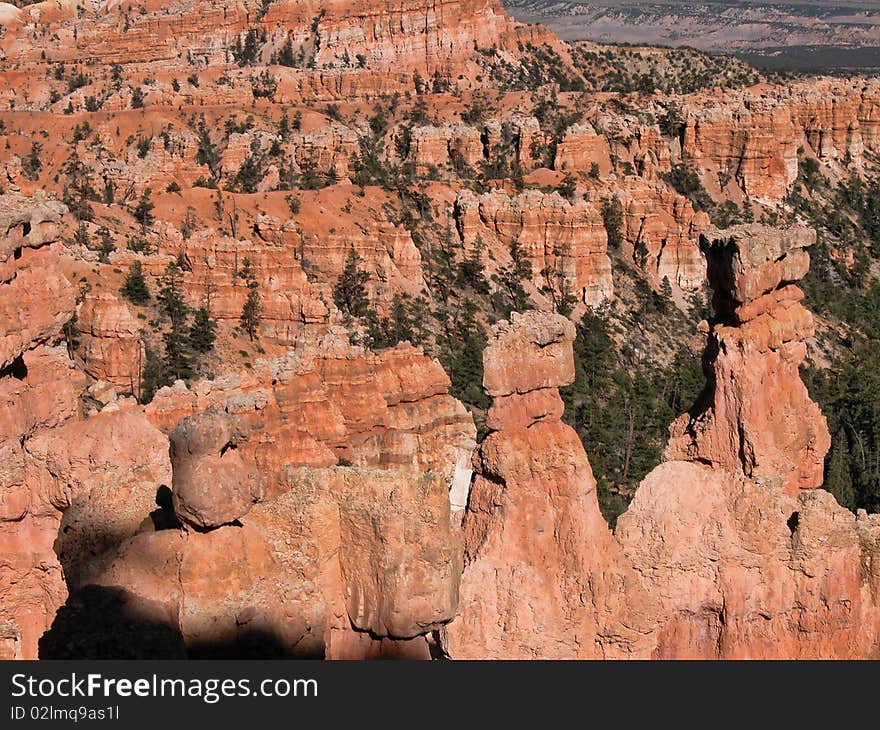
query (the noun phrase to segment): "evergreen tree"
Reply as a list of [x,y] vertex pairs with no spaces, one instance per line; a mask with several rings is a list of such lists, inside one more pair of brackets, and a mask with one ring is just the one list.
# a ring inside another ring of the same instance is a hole
[[570,173],[566,173],[562,183],[558,189],[559,192],[563,197],[572,202],[574,201],[576,192],[576,180]]
[[141,262],[137,259],[131,266],[125,278],[124,284],[121,290],[122,295],[131,302],[137,304],[143,304],[149,300],[150,296],[146,281],[144,276]]
[[483,409],[488,408],[491,402],[482,387],[483,373],[483,363],[482,354],[486,344],[486,338],[483,329],[476,320],[476,305],[470,299],[465,299],[462,305],[462,313],[456,326],[447,342],[443,359],[452,384],[451,393],[457,398],[467,404]]
[[334,287],[333,294],[334,303],[347,317],[362,317],[366,315],[369,303],[367,296],[365,285],[369,278],[369,274],[360,269],[361,258],[352,246],[347,255],[342,274]]
[[671,366],[669,370],[670,374],[666,381],[664,389],[668,416],[666,420],[670,421],[683,413],[692,409],[705,386],[706,380],[702,370],[701,358],[690,352],[686,347],[682,346],[677,350]]
[[158,388],[172,384],[173,381],[163,362],[151,347],[145,345],[145,360],[141,375],[139,401],[142,405],[151,402]]
[[101,226],[98,231],[98,235],[100,239],[99,254],[99,260],[103,263],[109,263],[109,254],[115,250],[115,245],[112,236],[106,226]]
[[171,322],[172,326],[178,326],[186,322],[189,311],[182,294],[183,273],[176,261],[168,264],[160,283],[160,289],[158,300],[164,313]]
[[189,330],[187,323],[189,311],[182,294],[183,273],[178,264],[174,262],[169,264],[161,281],[161,286],[158,298],[163,312],[169,318],[169,327],[163,336],[165,351],[164,365],[170,377],[174,379],[187,379],[193,377],[193,366],[189,351]]
[[260,144],[258,139],[254,139],[251,145],[250,153],[241,166],[232,182],[231,187],[235,191],[248,194],[257,192],[257,189],[264,176],[263,167],[263,156],[260,150]]
[[373,308],[369,308],[363,318],[366,330],[366,346],[370,349],[376,351],[392,346],[396,343],[391,340],[390,335],[391,326],[390,322],[387,318],[381,319]]
[[253,280],[249,286],[249,290],[247,298],[241,314],[241,323],[248,335],[251,342],[256,338],[260,322],[261,312],[261,303],[257,283]]
[[163,340],[165,347],[165,368],[172,380],[188,380],[194,376],[192,359],[189,353],[189,339],[187,329],[173,326],[163,334]]
[[840,429],[833,439],[831,452],[827,460],[824,488],[832,494],[840,505],[853,510],[856,506],[856,499],[851,470],[847,441],[844,431]]
[[624,220],[623,215],[623,207],[616,195],[603,200],[602,207],[602,213],[603,221],[607,236],[609,248],[618,249],[621,247],[623,240],[622,229]]
[[667,435],[667,427],[672,418],[693,405],[705,382],[698,359],[684,349],[678,352],[671,366],[664,369],[646,364],[627,361],[614,342],[608,322],[602,314],[587,312],[579,324],[574,344],[575,382],[560,391],[565,405],[565,420],[576,429],[589,454],[597,482],[597,492],[602,513],[612,524],[628,504],[625,497],[659,461]]
[[478,295],[485,296],[490,293],[490,287],[485,275],[485,268],[483,262],[483,257],[485,249],[485,245],[482,238],[478,235],[471,250],[465,258],[459,263],[457,280],[460,286],[470,286]]
[[216,321],[211,318],[209,311],[206,307],[200,307],[194,314],[193,322],[190,328],[189,342],[193,350],[200,353],[204,353],[213,349],[216,338],[216,330],[217,326]]
[[493,276],[493,280],[500,289],[500,300],[496,298],[496,309],[500,310],[503,317],[508,317],[512,311],[521,312],[529,308],[529,298],[523,286],[524,282],[529,280],[532,274],[531,265],[521,248],[519,240],[515,238],[509,246],[510,263],[500,268],[497,274]]
[[243,257],[242,264],[237,274],[238,277],[245,280],[249,285],[251,281],[255,281],[255,271],[251,259],[248,257]]
[[436,299],[441,302],[448,302],[457,292],[457,287],[460,283],[459,263],[461,250],[461,244],[455,235],[447,235],[440,238],[437,245],[431,244],[427,256],[427,278],[429,286]]
[[410,309],[410,299],[408,295],[399,293],[394,295],[392,306],[392,313],[390,327],[389,340],[394,344],[406,341],[413,343],[416,339],[414,333],[414,323],[411,316]]
[[91,248],[91,238],[87,228],[85,222],[81,221],[74,235],[74,242],[87,248]]
[[152,192],[151,188],[146,188],[143,192],[136,206],[132,212],[133,216],[141,225],[142,229],[146,229],[153,224],[154,220],[152,212],[155,206],[150,199]]

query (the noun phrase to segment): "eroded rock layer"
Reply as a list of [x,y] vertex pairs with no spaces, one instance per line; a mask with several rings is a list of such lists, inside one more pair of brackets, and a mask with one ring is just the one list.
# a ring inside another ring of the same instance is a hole
[[[708,211],[747,219],[779,216],[796,180],[817,162],[830,183],[870,169],[880,148],[880,85],[875,78],[822,79],[668,98],[646,92],[637,101],[563,89],[590,89],[564,44],[539,27],[514,24],[496,0],[273,2],[144,2],[140,7],[87,0],[4,7],[1,20],[0,134],[8,152],[0,163],[0,202],[0,657],[319,656],[330,658],[877,658],[880,520],[844,510],[820,486],[829,432],[797,373],[814,327],[796,283],[808,271],[810,232],[753,225],[711,230]],[[648,474],[613,533],[600,515],[588,453],[564,416],[559,390],[574,380],[572,321],[547,312],[514,313],[492,329],[483,360],[487,434],[477,450],[474,418],[455,397],[441,364],[408,343],[371,352],[334,292],[353,251],[377,322],[437,295],[431,285],[487,290],[484,315],[522,284],[530,306],[580,315],[590,308],[615,305],[615,278],[638,277],[678,308],[708,280],[714,291],[702,400],[673,425],[665,462]],[[223,336],[202,378],[159,388],[149,405],[140,405],[148,353],[165,335],[152,302],[172,261],[187,305],[209,309]],[[123,269],[142,266],[151,304],[122,300]],[[236,331],[254,282],[261,298],[257,342]]]
[[713,288],[715,316],[709,328],[709,343],[705,360],[708,382],[701,404],[703,411],[694,416],[686,414],[673,424],[665,458],[700,461],[745,474],[752,479],[775,479],[790,493],[822,485],[824,460],[831,443],[824,415],[811,400],[797,370],[806,355],[805,340],[813,334],[813,316],[799,303],[804,294],[794,283],[807,273],[810,263],[806,248],[815,241],[815,232],[800,227],[782,230],[756,225],[704,233],[703,242],[708,261],[708,278]]
[[644,656],[650,628],[647,596],[642,596],[636,573],[630,569],[599,510],[594,477],[577,432],[561,421],[562,405],[557,388],[571,383],[574,377],[572,348],[575,332],[570,322],[561,316],[527,313],[495,326],[484,356],[485,387],[493,399],[490,422],[494,430],[482,443],[474,462],[476,474],[464,523],[466,565],[462,577],[459,614],[446,631],[444,647],[453,658],[601,658],[615,655]]

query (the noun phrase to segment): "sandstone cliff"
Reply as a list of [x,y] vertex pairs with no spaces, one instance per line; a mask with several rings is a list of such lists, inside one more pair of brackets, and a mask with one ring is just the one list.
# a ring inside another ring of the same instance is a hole
[[[700,461],[743,473],[752,479],[777,479],[790,493],[822,485],[824,460],[831,443],[824,417],[810,398],[797,370],[806,355],[805,339],[813,334],[813,317],[800,303],[803,293],[794,283],[805,275],[809,266],[809,255],[805,250],[815,239],[814,231],[798,228],[778,230],[752,225],[704,234],[703,241],[709,264],[709,280],[713,287],[715,316],[710,326],[705,365],[709,383],[698,407],[703,411],[684,415],[672,427],[666,458]],[[762,388],[772,388],[772,397],[762,397]]]
[[[3,14],[0,137],[7,151],[0,165],[0,213],[0,656],[259,656],[517,658],[876,658],[878,518],[844,511],[820,486],[830,435],[798,375],[815,324],[796,284],[808,269],[811,233],[794,226],[710,228],[710,215],[772,220],[790,215],[785,199],[809,159],[833,186],[851,172],[870,179],[880,147],[880,84],[868,78],[818,79],[675,96],[594,94],[565,45],[542,28],[515,24],[496,0],[413,2],[146,3],[136,10],[114,1],[73,6],[41,2]],[[559,389],[573,381],[573,322],[550,311],[610,311],[623,323],[641,316],[616,281],[641,283],[679,318],[706,281],[714,289],[714,315],[706,325],[705,391],[697,404],[673,424],[664,462],[647,475],[613,532],[600,514],[588,452],[564,417]],[[182,297],[191,308],[205,306],[218,324],[218,343],[193,376],[158,389],[150,404],[140,404],[148,350],[161,347],[168,326],[156,296],[166,268],[179,262]],[[483,385],[492,405],[468,391],[470,411],[449,392],[466,393],[428,352],[440,352],[450,374],[474,373],[484,323],[497,318],[483,357]],[[515,247],[530,274],[521,281],[533,311],[512,314],[496,276],[511,266]],[[353,250],[369,314],[346,313],[333,294]],[[135,304],[119,294],[127,268],[142,265],[151,299]],[[238,326],[254,281],[260,294],[260,321],[253,339]],[[397,328],[392,347],[364,347],[382,329]],[[622,209],[616,227],[604,206],[615,198]],[[482,294],[473,269],[485,271]]]

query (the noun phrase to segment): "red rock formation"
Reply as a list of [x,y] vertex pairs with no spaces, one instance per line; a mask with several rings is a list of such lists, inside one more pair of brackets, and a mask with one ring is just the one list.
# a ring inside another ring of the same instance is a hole
[[709,341],[705,367],[710,381],[701,399],[702,411],[693,417],[686,414],[673,423],[666,459],[697,460],[742,473],[754,479],[775,480],[790,493],[822,485],[824,458],[831,444],[825,419],[800,380],[798,369],[806,354],[805,339],[813,333],[812,315],[798,303],[804,294],[792,283],[806,275],[810,259],[805,249],[815,241],[815,232],[801,228],[780,230],[758,225],[750,225],[706,233],[703,242],[708,260],[709,279],[714,291],[715,318],[710,326]]
[[[289,41],[294,53],[302,56],[301,68],[278,71],[293,78],[300,91],[324,91],[324,95],[364,94],[375,95],[387,90],[388,79],[400,88],[400,71],[417,71],[428,80],[437,72],[455,78],[461,74],[474,75],[479,68],[473,59],[473,48],[500,46],[513,33],[515,24],[496,0],[448,0],[429,6],[410,0],[401,4],[329,0],[318,8],[287,0],[273,3],[266,13],[258,13],[258,2],[231,7],[203,1],[169,14],[164,6],[144,6],[144,13],[133,13],[116,4],[109,11],[85,9],[79,18],[48,12],[48,3],[39,4],[29,11],[52,28],[59,40],[48,60],[83,61],[88,58],[109,66],[111,62],[152,64],[165,69],[185,57],[209,67],[227,63],[233,38],[242,39],[250,28],[260,29],[259,60],[265,64]],[[9,62],[36,62],[39,56],[25,26],[12,23],[2,46]],[[189,97],[198,95],[198,88],[184,91]]]
[[[557,193],[546,194],[536,190],[528,190],[513,198],[498,190],[478,196],[466,190],[460,193],[455,204],[455,222],[466,251],[471,252],[479,240],[493,253],[494,267],[510,261],[509,246],[517,240],[524,257],[531,263],[533,291],[537,296],[542,288],[550,286],[559,294],[559,281],[580,302],[594,307],[614,295],[610,261],[607,255],[607,237],[599,208],[586,201],[568,202]],[[487,270],[492,265],[487,254]]]
[[41,198],[31,205],[18,196],[5,195],[0,198],[0,336],[0,510],[0,619],[7,627],[5,634],[12,637],[12,651],[23,658],[35,658],[37,641],[66,595],[58,561],[52,549],[60,516],[45,492],[34,481],[34,461],[29,451],[32,437],[49,428],[56,427],[79,415],[78,390],[68,371],[73,366],[64,347],[56,348],[41,344],[59,339],[62,325],[74,315],[73,287],[53,266],[58,261],[50,246],[60,233],[58,223],[64,207]]
[[559,316],[529,312],[495,326],[484,357],[485,387],[494,398],[490,419],[497,430],[485,438],[475,459],[476,474],[464,523],[466,564],[463,572],[459,613],[445,633],[444,648],[454,658],[598,658],[617,655],[644,656],[649,600],[641,595],[635,573],[628,570],[599,509],[591,467],[575,430],[559,422],[560,410],[535,407],[537,401],[558,399],[558,387],[573,382],[572,342],[575,334],[571,322]]
[[433,170],[442,170],[450,177],[454,176],[457,166],[466,165],[475,170],[484,159],[484,148],[480,132],[477,128],[461,124],[455,125],[433,126],[426,125],[413,127],[410,133],[408,159],[414,163],[416,174],[426,175]]
[[[185,239],[176,225],[165,223],[157,225],[159,255],[144,257],[126,250],[112,254],[113,265],[127,268],[137,257],[142,261],[145,272],[159,281],[169,263],[183,255],[188,263],[183,282],[191,306],[200,307],[210,298],[212,316],[224,324],[237,325],[250,289],[239,275],[247,257],[260,288],[261,304],[260,333],[292,345],[305,330],[324,333],[330,323],[341,319],[333,301],[332,288],[341,274],[349,250],[354,249],[361,258],[360,267],[371,275],[366,287],[371,300],[382,314],[390,309],[395,293],[418,297],[426,287],[421,256],[408,230],[392,221],[384,211],[388,198],[377,189],[362,197],[355,194],[356,188],[342,185],[318,191],[298,191],[296,198],[304,201],[302,214],[291,220],[287,193],[275,191],[247,226],[244,212],[236,212],[233,197],[199,189],[191,201],[202,210],[217,206],[218,195],[225,222],[237,213],[239,220],[235,236],[206,225]],[[184,219],[187,202],[173,196],[174,215]]]
[[194,416],[182,419],[170,434],[173,475],[173,503],[176,515],[182,521],[203,529],[218,527],[235,521],[248,512],[253,504],[263,497],[263,484],[255,469],[248,469],[238,451],[238,446],[247,440],[249,433],[245,421],[215,407]]
[[706,105],[705,98],[698,95],[688,99],[685,105],[687,121],[683,136],[682,157],[697,169],[724,173],[735,179],[743,191],[750,196],[772,202],[780,202],[798,174],[798,149],[803,147],[822,160],[861,167],[864,151],[877,152],[880,140],[878,118],[880,87],[875,81],[856,80],[850,81],[824,79],[794,84],[785,88],[760,86],[726,94],[721,105]]
[[[65,580],[73,580],[100,555],[136,531],[155,504],[157,487],[170,478],[165,438],[140,415],[115,413],[101,414],[84,421],[69,420],[64,426],[41,430],[26,440],[22,449],[15,449],[16,439],[3,442],[9,460],[4,459],[5,514],[0,526],[0,544],[3,556],[0,566],[0,616],[20,627],[21,658],[37,658],[37,642],[68,595]],[[69,510],[69,516],[62,522],[62,510]],[[62,523],[67,528],[59,534]]]
[[282,655],[358,658],[412,653],[415,638],[442,626],[454,616],[461,565],[460,544],[451,520],[444,480],[424,474],[337,468],[317,471],[291,470],[286,493],[252,508],[237,525],[225,525],[204,533],[174,529],[143,532],[122,545],[113,561],[88,579],[89,585],[123,588],[132,606],[179,631],[194,656],[214,650],[219,646],[247,648],[249,641],[263,641],[257,650],[272,651],[268,638]]
[[810,659],[876,658],[878,654],[878,577],[875,569],[880,525],[876,515],[852,515],[823,490],[802,491],[796,498],[774,486],[746,479],[743,475],[694,463],[666,462],[646,476],[627,512],[619,518],[615,535],[646,588],[658,600],[652,657],[668,659]]
[[567,129],[562,139],[556,147],[554,162],[554,169],[579,173],[590,173],[594,164],[598,167],[600,174],[608,174],[612,169],[609,144],[605,136],[597,134],[594,128],[588,124],[573,126]]
[[83,361],[84,370],[92,377],[111,383],[126,392],[137,393],[140,374],[137,366],[145,360],[140,337],[140,326],[124,301],[108,291],[88,292],[77,310],[77,326],[80,332],[78,351]]
[[[661,180],[675,161],[693,165],[713,195],[779,204],[796,176],[799,147],[838,174],[880,150],[880,85],[862,79],[824,80],[677,98],[685,124],[681,139],[664,136],[655,121],[669,104],[658,97],[640,107],[560,94],[563,105],[590,110],[552,146],[526,93],[506,90],[491,99],[489,116],[473,127],[459,121],[476,88],[499,87],[532,45],[549,44],[566,65],[566,47],[540,28],[516,26],[495,0],[322,2],[215,3],[202,0],[176,8],[150,0],[138,12],[112,1],[99,9],[44,3],[4,12],[0,101],[7,156],[0,166],[4,189],[66,191],[97,211],[86,232],[108,224],[118,250],[104,263],[83,245],[68,247],[76,262],[59,256],[63,205],[41,198],[0,197],[0,656],[31,657],[70,588],[78,593],[57,618],[72,617],[91,587],[107,604],[155,622],[180,640],[169,651],[203,656],[230,643],[245,652],[266,649],[255,641],[271,636],[279,653],[337,658],[427,657],[439,648],[454,657],[860,657],[877,655],[880,522],[849,515],[818,489],[829,434],[796,373],[813,323],[793,283],[806,272],[805,237],[753,228],[706,238],[718,318],[711,324],[707,388],[703,413],[677,422],[667,453],[669,460],[648,476],[613,538],[598,510],[590,464],[576,433],[563,424],[559,387],[573,379],[570,322],[533,313],[497,327],[486,355],[485,384],[493,400],[470,497],[474,420],[453,397],[441,366],[407,344],[376,354],[351,345],[338,331],[332,288],[352,247],[363,260],[371,302],[386,315],[396,293],[422,294],[426,270],[403,194],[350,184],[376,106],[393,107],[373,164],[404,180],[412,165],[433,210],[414,230],[438,238],[455,225],[467,253],[482,239],[490,275],[509,262],[509,245],[519,241],[533,270],[528,292],[545,307],[544,289],[565,288],[586,308],[614,296],[600,198],[617,194],[624,207],[624,243],[651,277],[691,290],[702,286],[704,261],[695,242],[709,221]],[[223,362],[216,378],[164,388],[146,409],[114,390],[138,390],[139,326],[117,293],[122,268],[140,259],[152,284],[178,256],[186,262],[185,295],[193,307],[208,301],[223,330],[237,323],[249,289],[238,275],[246,256],[257,274],[263,306],[261,331],[273,356],[289,344],[295,351],[240,372]],[[500,149],[524,173],[553,162],[525,179],[528,192],[475,195],[458,183]],[[247,162],[258,158],[264,173],[250,193],[226,191]],[[152,189],[157,223],[143,228],[129,213],[145,190]],[[582,176],[574,203],[533,186],[556,186],[565,172]],[[238,65],[236,44],[253,28],[259,38],[253,65]],[[307,189],[338,179],[325,189],[283,190],[285,175],[312,173]],[[81,337],[72,359],[63,328],[76,311]],[[123,250],[125,238],[147,233],[147,255]],[[436,85],[426,114],[410,129],[416,105]],[[76,305],[73,272],[94,287]],[[275,64],[289,41],[297,68]],[[217,158],[207,165],[202,116]],[[45,71],[55,61],[67,61],[63,79]],[[281,133],[280,117],[297,114],[295,127]],[[137,87],[147,108],[133,108]]]
[[636,178],[628,178],[620,185],[615,187],[613,194],[620,201],[624,215],[621,233],[624,240],[631,249],[635,261],[659,283],[666,277],[673,286],[688,290],[700,289],[705,281],[705,262],[698,244],[699,234],[710,226],[709,216],[704,212],[695,212],[690,201],[660,182],[649,182]]
[[682,151],[683,156],[698,169],[715,169],[733,177],[745,193],[756,198],[772,201],[780,201],[796,178],[798,169],[797,151],[799,144],[799,137],[789,108],[779,107],[764,111],[738,110],[722,107],[716,110],[697,110],[689,118],[684,133]]
[[58,239],[60,232],[60,217],[66,210],[58,202],[40,198],[27,202],[18,195],[0,196],[0,310],[0,368],[6,367],[28,349],[57,337],[63,325],[72,318],[75,292],[73,287],[57,269],[57,257],[49,244]]
[[[490,417],[497,429],[485,439],[475,460],[477,471],[464,523],[466,560],[458,615],[443,633],[443,648],[455,658],[627,658],[861,658],[878,656],[879,623],[877,558],[880,519],[861,513],[854,517],[823,490],[780,490],[780,479],[748,478],[740,468],[679,461],[666,462],[647,475],[611,537],[598,511],[589,464],[575,432],[559,423],[555,410],[544,407],[545,394],[556,397],[555,386],[571,381],[570,325],[560,318],[529,314],[498,326],[486,351],[486,386],[495,397]],[[748,291],[757,282],[774,287],[768,266],[786,278],[803,266],[798,232],[788,232],[793,245],[779,244],[771,267],[761,253],[753,252],[762,270],[718,265],[710,250],[710,264],[735,275],[725,291]],[[766,399],[773,403],[785,383],[769,379]],[[536,373],[530,391],[528,373]]]
[[197,382],[188,389],[182,384],[160,390],[145,410],[150,420],[169,432],[181,418],[216,405],[251,424],[251,437],[236,448],[248,462],[257,465],[270,493],[280,488],[285,465],[330,467],[343,458],[360,467],[383,468],[405,468],[442,473],[453,490],[465,488],[470,476],[466,466],[476,440],[473,419],[460,402],[448,395],[450,381],[439,364],[407,344],[375,354],[349,345],[346,338],[335,332],[283,358],[258,362],[253,372]]

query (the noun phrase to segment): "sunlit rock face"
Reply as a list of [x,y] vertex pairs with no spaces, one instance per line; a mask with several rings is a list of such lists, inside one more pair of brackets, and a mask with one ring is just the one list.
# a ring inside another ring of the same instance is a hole
[[816,240],[814,231],[802,228],[779,230],[757,224],[703,234],[716,315],[710,326],[707,354],[708,383],[698,415],[684,415],[673,424],[665,458],[700,461],[732,471],[741,471],[751,479],[777,481],[781,488],[796,496],[797,491],[822,485],[824,458],[831,444],[824,415],[811,400],[797,370],[806,355],[805,339],[813,334],[813,317],[800,303],[803,293],[794,283],[806,274],[810,265],[806,248]]

